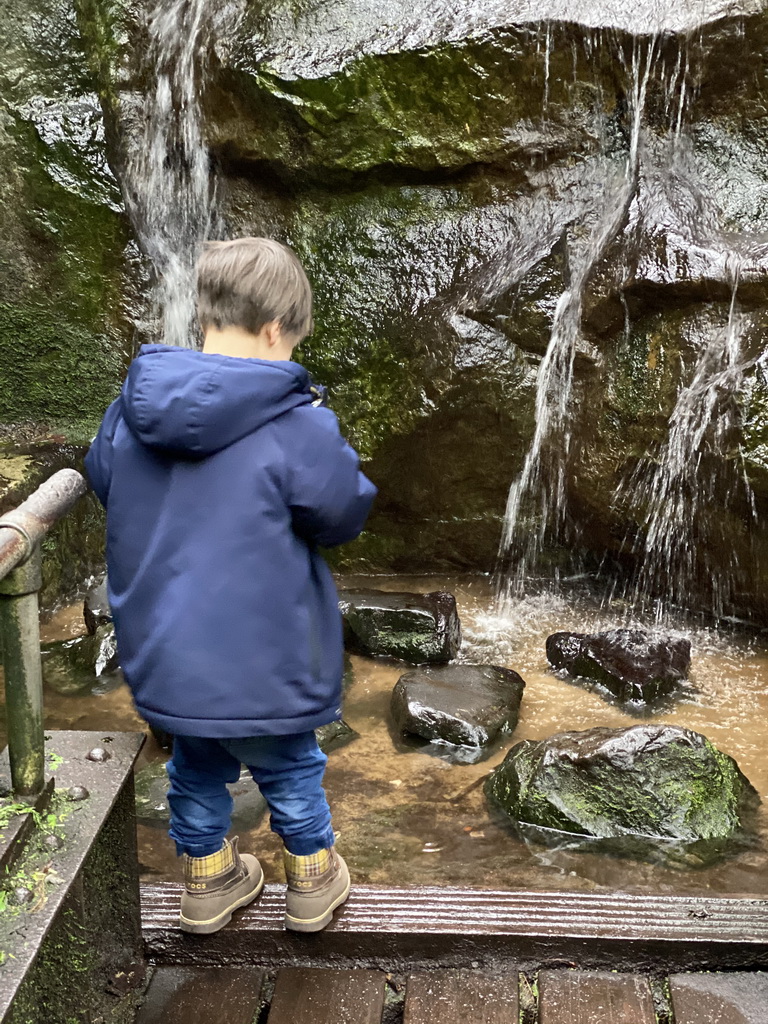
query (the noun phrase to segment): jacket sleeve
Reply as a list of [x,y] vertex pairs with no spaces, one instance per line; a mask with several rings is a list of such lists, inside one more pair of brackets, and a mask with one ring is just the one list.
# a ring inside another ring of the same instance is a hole
[[360,472],[358,455],[341,435],[335,415],[327,408],[302,407],[298,412],[303,428],[295,433],[286,452],[286,460],[289,468],[287,501],[291,511],[294,531],[309,542],[326,547],[332,547],[354,539],[362,530],[378,489]]
[[118,399],[109,406],[99,429],[85,458],[85,467],[89,483],[102,505],[106,507],[111,482],[113,455],[112,443],[120,416],[120,400]]

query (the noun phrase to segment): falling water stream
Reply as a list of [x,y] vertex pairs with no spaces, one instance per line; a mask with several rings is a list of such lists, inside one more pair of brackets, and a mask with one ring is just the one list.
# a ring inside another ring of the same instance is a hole
[[[732,289],[727,321],[700,345],[689,383],[682,385],[669,420],[667,440],[619,484],[616,501],[633,508],[640,527],[624,546],[634,557],[636,568],[625,592],[632,610],[654,608],[657,621],[690,606],[693,600],[716,616],[724,615],[736,585],[739,553],[724,532],[721,519],[706,514],[716,500],[721,509],[745,508],[754,516],[754,503],[738,443],[740,414],[737,398],[749,361],[742,351],[743,326],[737,300],[742,265],[749,262],[749,243],[737,251],[718,223],[719,212],[702,196],[696,196],[687,244],[693,250],[714,252]],[[590,56],[597,46],[611,45],[626,74],[629,141],[622,182],[596,223],[555,311],[549,343],[539,370],[535,406],[535,431],[521,471],[509,490],[500,550],[499,600],[502,608],[523,595],[530,579],[540,567],[540,557],[546,545],[577,546],[578,540],[569,521],[567,498],[577,406],[574,390],[574,359],[581,346],[588,346],[581,335],[584,298],[598,265],[620,232],[632,233],[642,176],[652,177],[646,165],[643,122],[650,80],[655,79],[661,87],[668,126],[667,167],[657,169],[657,182],[642,181],[642,188],[664,192],[660,179],[675,179],[677,156],[685,151],[683,136],[686,107],[692,102],[690,41],[681,41],[675,63],[663,57],[660,37],[634,41],[630,60],[625,60],[620,43],[611,35],[586,42]],[[632,329],[624,288],[631,273],[627,264],[619,297],[624,306],[627,334]],[[727,529],[739,529],[736,511]],[[548,33],[546,67],[548,72],[551,41]],[[765,241],[756,240],[751,247],[761,249]],[[548,73],[545,82],[545,106],[548,92]]]
[[[629,66],[624,65],[630,79],[630,87],[627,91],[630,123],[629,148],[618,188],[606,199],[603,212],[592,231],[586,248],[576,259],[569,288],[561,295],[556,308],[549,343],[539,369],[535,406],[535,431],[521,471],[510,488],[501,543],[501,556],[512,564],[503,580],[501,594],[503,601],[522,596],[527,579],[536,565],[539,553],[545,542],[563,539],[567,515],[566,482],[572,438],[574,362],[578,347],[583,341],[581,329],[583,308],[587,287],[598,264],[626,221],[629,205],[636,192],[640,153],[641,129],[649,80],[657,59],[658,39],[634,41]],[[547,36],[547,54],[551,44]]]
[[201,101],[207,66],[215,36],[232,24],[233,10],[211,0],[157,0],[147,19],[148,48],[145,63],[150,84],[133,124],[127,127],[124,189],[127,207],[142,247],[152,262],[155,277],[151,334],[168,344],[191,347],[196,340],[194,265],[202,242],[212,234],[213,200],[209,154],[203,136]]
[[[754,502],[738,444],[739,408],[734,398],[740,390],[746,365],[742,349],[742,327],[737,305],[740,265],[734,256],[726,270],[733,286],[727,324],[713,333],[700,348],[690,383],[680,389],[669,423],[668,437],[650,468],[643,462],[624,487],[646,504],[639,569],[633,584],[633,604],[637,607],[654,606],[656,621],[663,621],[673,608],[684,608],[692,593],[706,591],[707,604],[717,618],[724,614],[738,566],[733,539],[723,529],[723,512],[741,499],[754,514]],[[707,513],[716,502],[718,514],[712,523]],[[714,571],[712,553],[717,552],[718,571]]]

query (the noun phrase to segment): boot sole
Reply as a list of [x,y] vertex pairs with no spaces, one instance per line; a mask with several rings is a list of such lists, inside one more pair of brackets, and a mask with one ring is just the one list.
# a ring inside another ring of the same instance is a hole
[[350,893],[351,887],[351,879],[347,885],[345,891],[335,900],[324,914],[316,918],[310,919],[295,918],[286,913],[285,920],[285,925],[287,929],[294,931],[311,933],[319,931],[325,928],[331,921],[333,916],[333,912],[346,901]]
[[186,918],[180,914],[180,927],[183,932],[195,934],[211,934],[218,931],[231,921],[233,912],[249,904],[259,896],[263,889],[265,881],[263,872],[261,878],[255,890],[247,894],[218,916],[204,921],[194,921]]

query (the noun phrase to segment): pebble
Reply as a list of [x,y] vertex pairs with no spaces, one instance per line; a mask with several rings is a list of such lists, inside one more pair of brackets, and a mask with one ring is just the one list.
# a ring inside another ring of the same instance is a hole
[[24,905],[30,902],[33,896],[33,892],[29,888],[22,886],[17,886],[12,890],[10,895],[12,904],[18,906]]
[[107,750],[101,747],[94,748],[86,754],[87,759],[93,762],[100,763],[105,762],[111,758],[111,754]]

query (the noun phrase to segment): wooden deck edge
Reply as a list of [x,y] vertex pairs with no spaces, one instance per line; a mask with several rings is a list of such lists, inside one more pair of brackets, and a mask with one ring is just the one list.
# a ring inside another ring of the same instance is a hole
[[256,963],[275,967],[285,964],[374,966],[386,969],[471,966],[476,963],[513,962],[535,966],[568,965],[593,968],[665,970],[753,969],[768,966],[768,899],[655,896],[618,893],[503,891],[433,887],[400,889],[356,886],[345,908],[321,936],[300,936],[284,931],[284,887],[267,886],[259,901],[238,915],[225,930],[202,943],[177,931],[180,885],[142,886],[142,928],[149,957],[157,963]]

